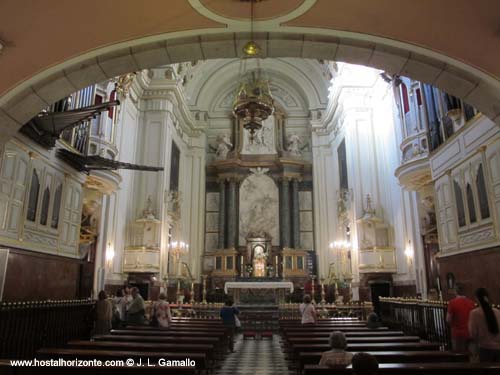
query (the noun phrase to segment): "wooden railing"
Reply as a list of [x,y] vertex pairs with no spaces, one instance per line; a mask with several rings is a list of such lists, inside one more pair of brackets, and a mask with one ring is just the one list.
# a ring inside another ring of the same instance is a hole
[[[317,312],[320,318],[343,317],[355,317],[364,320],[373,309],[371,302],[354,301],[344,304],[337,304],[323,303],[325,304],[317,303],[315,306]],[[296,303],[279,304],[279,313],[280,319],[287,320],[293,320],[300,319],[301,316],[299,308],[300,304]]]
[[435,301],[424,301],[420,299],[406,298],[386,298],[380,297],[380,306],[381,318],[384,324],[394,329],[402,330],[406,334],[419,336],[423,339],[433,342],[439,343],[445,348],[451,348],[450,335],[449,328],[446,322],[447,306],[447,302]]
[[0,302],[0,358],[32,358],[37,350],[43,347],[51,347],[65,345],[70,339],[89,339],[93,323],[92,318],[92,313],[94,306],[94,301],[88,300],[66,300],[60,301],[20,302]]

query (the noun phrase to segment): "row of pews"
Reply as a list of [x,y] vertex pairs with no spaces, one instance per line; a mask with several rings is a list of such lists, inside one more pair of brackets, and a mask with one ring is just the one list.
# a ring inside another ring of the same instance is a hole
[[[108,334],[95,336],[90,340],[74,340],[61,347],[43,348],[37,351],[36,358],[43,360],[60,359],[71,360],[77,358],[81,360],[113,360],[133,363],[135,366],[119,365],[103,368],[94,367],[80,368],[72,368],[70,372],[78,374],[120,374],[124,373],[137,375],[146,373],[177,374],[196,374],[213,372],[219,361],[224,359],[228,346],[228,338],[226,329],[222,324],[221,320],[215,320],[188,318],[174,318],[172,326],[167,329],[162,329],[145,326],[130,326],[123,329],[113,330]],[[5,361],[0,363],[0,373],[11,375],[27,375],[39,373],[28,368],[11,368]],[[184,361],[188,363],[187,359],[191,360],[192,367],[179,366],[165,367],[166,361]]]
[[465,374],[500,374],[500,364],[471,364],[467,355],[441,350],[439,344],[424,341],[416,336],[407,336],[401,331],[390,330],[386,327],[371,329],[367,328],[365,323],[355,318],[330,318],[320,320],[314,325],[302,326],[299,320],[286,320],[280,321],[280,330],[282,341],[282,345],[290,364],[290,369],[305,375],[316,375],[337,374],[352,374],[352,368],[334,369],[318,365],[323,352],[330,350],[328,341],[331,331],[341,331],[345,333],[349,352],[367,352],[375,356],[379,363],[379,374],[429,375],[434,374],[454,375]]

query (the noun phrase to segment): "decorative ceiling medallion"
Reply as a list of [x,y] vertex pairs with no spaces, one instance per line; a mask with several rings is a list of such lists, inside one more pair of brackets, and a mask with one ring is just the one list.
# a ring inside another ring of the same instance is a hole
[[[254,19],[258,21],[267,20],[283,16],[292,12],[302,5],[307,0],[254,0],[255,12]],[[210,0],[199,0],[200,3],[209,10],[218,15],[229,19],[240,20],[245,20],[249,19],[249,11],[248,11],[251,0],[241,0],[237,1],[233,0],[220,0],[216,1]]]

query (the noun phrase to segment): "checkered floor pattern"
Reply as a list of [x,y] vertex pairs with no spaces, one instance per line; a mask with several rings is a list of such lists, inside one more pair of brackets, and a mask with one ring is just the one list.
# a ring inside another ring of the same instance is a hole
[[272,340],[268,338],[267,339],[255,340],[251,339],[243,340],[241,333],[237,338],[235,344],[235,353],[229,354],[223,362],[221,368],[216,371],[216,375],[289,375],[287,364],[279,342],[279,336],[275,335]]

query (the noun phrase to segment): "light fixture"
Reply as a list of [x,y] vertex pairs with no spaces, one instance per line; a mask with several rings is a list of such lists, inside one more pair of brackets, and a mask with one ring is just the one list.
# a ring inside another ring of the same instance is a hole
[[253,57],[259,54],[261,49],[260,47],[255,41],[251,40],[248,42],[247,42],[243,48],[243,51],[247,57]]
[[[274,103],[269,86],[268,81],[261,78],[259,60],[257,58],[257,75],[254,71],[249,77],[241,79],[241,82],[237,94],[233,103],[233,115],[242,121],[243,128],[248,130],[250,134],[250,142],[253,142],[255,132],[262,128],[264,122],[274,111]],[[260,52],[260,47],[253,39],[253,4],[258,0],[250,0],[251,6],[251,26],[250,41],[246,43],[243,49],[244,56],[240,62],[240,74],[244,71],[247,58],[256,57]]]
[[406,248],[404,252],[406,256],[408,259],[412,259],[414,254],[413,248],[411,246],[411,242],[409,239],[408,244],[408,246]]
[[245,1],[249,1],[250,3],[250,11],[251,15],[250,20],[250,41],[246,43],[244,47],[243,46],[243,51],[246,57],[253,57],[257,56],[260,52],[261,48],[260,47],[254,40],[253,28],[254,10],[254,3],[260,0],[243,0]]
[[110,266],[114,258],[115,254],[115,252],[111,244],[111,242],[109,242],[107,246],[105,257],[106,259],[106,263]]

